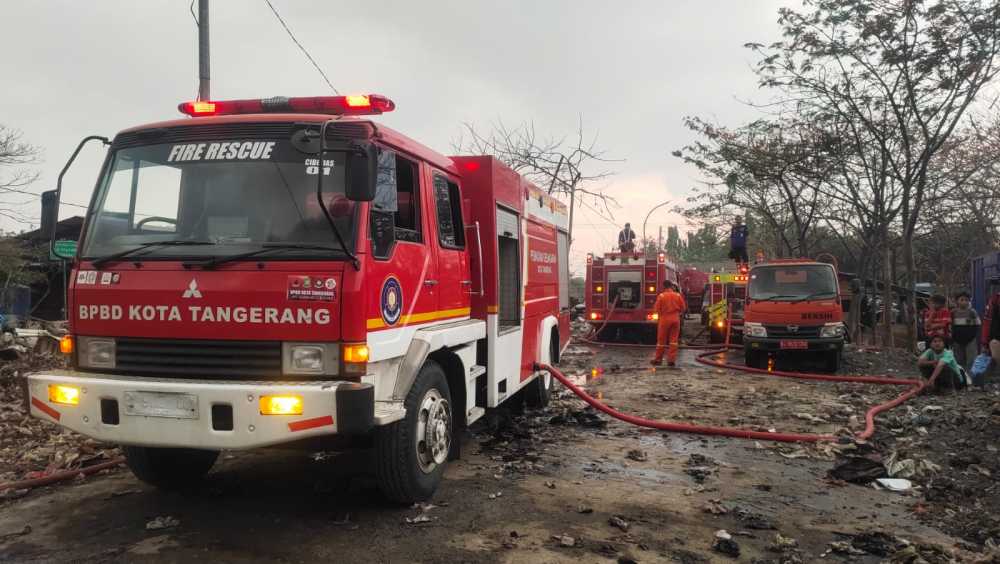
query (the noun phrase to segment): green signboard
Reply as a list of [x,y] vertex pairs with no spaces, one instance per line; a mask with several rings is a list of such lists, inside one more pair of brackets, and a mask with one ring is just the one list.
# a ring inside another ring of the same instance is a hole
[[67,260],[75,257],[77,250],[77,241],[73,240],[56,240],[54,246],[50,251],[50,258],[53,260]]

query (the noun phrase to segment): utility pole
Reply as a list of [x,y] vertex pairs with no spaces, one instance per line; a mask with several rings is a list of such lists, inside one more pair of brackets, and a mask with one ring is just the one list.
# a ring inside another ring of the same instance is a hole
[[659,228],[657,246],[657,252],[660,252],[663,248],[663,233],[662,224]]
[[199,85],[198,100],[210,100],[210,62],[209,39],[209,0],[199,0],[198,15],[199,81]]

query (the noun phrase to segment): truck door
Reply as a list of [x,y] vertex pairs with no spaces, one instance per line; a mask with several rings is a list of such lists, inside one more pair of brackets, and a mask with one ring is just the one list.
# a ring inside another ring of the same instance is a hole
[[428,198],[433,209],[429,217],[436,230],[436,237],[430,237],[437,257],[438,281],[437,298],[438,308],[445,317],[469,316],[470,312],[471,291],[473,284],[466,247],[464,221],[462,215],[462,200],[459,185],[438,171],[432,172],[431,193]]
[[370,216],[371,260],[368,266],[370,277],[367,322],[370,344],[377,344],[385,340],[387,345],[404,347],[402,351],[376,347],[372,349],[373,361],[385,349],[388,356],[405,352],[406,340],[387,335],[383,339],[378,330],[415,324],[434,319],[437,309],[437,289],[438,273],[428,233],[434,233],[425,217],[421,185],[418,164],[390,150],[383,150],[379,158],[376,195]]

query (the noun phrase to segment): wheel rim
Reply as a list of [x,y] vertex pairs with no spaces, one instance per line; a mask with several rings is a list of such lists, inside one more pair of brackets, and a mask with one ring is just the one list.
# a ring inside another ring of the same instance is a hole
[[451,419],[449,402],[445,400],[437,389],[433,388],[426,392],[420,404],[417,415],[417,424],[415,440],[415,445],[418,463],[423,473],[430,473],[446,461],[450,450],[451,436]]

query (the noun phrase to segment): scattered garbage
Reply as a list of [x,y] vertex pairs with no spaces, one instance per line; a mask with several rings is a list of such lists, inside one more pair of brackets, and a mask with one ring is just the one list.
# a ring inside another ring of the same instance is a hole
[[146,523],[145,528],[151,531],[172,528],[179,526],[180,522],[179,520],[171,516],[159,516]]
[[555,425],[576,425],[587,428],[607,428],[608,421],[589,408],[581,410],[567,410],[550,418],[549,423]]
[[617,528],[624,532],[627,532],[631,524],[622,517],[623,516],[615,515],[609,518],[609,525]]
[[626,458],[634,461],[643,462],[648,460],[648,456],[646,452],[639,449],[632,449],[626,454]]
[[427,523],[431,522],[437,518],[433,517],[423,514],[422,514],[411,518],[409,517],[405,518],[405,522],[408,524],[418,524]]
[[887,471],[883,463],[864,457],[852,456],[845,459],[840,462],[832,469],[827,473],[831,478],[857,484],[866,484],[883,477],[887,477]]
[[775,533],[773,544],[768,547],[770,551],[779,552],[783,552],[798,547],[798,542],[795,538],[785,537],[779,533]]
[[574,547],[576,543],[576,539],[574,537],[564,534],[562,535],[553,535],[553,539],[559,542],[560,546],[567,547]]
[[718,530],[715,535],[715,539],[712,545],[712,550],[724,555],[734,558],[738,558],[741,552],[739,544],[733,539],[731,534],[724,530]]
[[910,490],[912,487],[912,483],[910,480],[899,478],[878,478],[875,483],[891,491],[901,492]]

